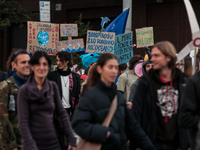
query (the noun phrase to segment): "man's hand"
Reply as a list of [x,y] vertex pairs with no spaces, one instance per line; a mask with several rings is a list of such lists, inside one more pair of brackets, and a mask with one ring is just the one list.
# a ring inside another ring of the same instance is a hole
[[128,108],[128,109],[132,109],[132,102],[128,102],[126,103]]
[[69,145],[67,150],[76,150],[76,147]]

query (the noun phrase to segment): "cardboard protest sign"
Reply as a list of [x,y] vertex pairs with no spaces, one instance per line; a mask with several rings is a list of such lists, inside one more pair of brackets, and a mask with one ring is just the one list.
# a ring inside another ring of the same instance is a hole
[[77,24],[60,24],[60,36],[63,37],[72,36],[76,36],[74,37],[78,36],[78,31]]
[[128,33],[122,34],[115,36],[115,48],[114,53],[118,59],[119,61],[119,65],[125,63],[129,62],[130,58],[133,57],[133,47],[132,49],[133,41],[132,32]]
[[153,29],[153,27],[144,27],[146,28],[136,29],[136,33],[137,47],[138,48],[146,46],[150,46],[154,45]]
[[75,52],[84,51],[84,42],[82,38],[80,39],[76,39],[72,40],[62,41],[57,42],[57,51],[67,51],[69,53]]
[[86,51],[88,53],[95,53],[93,52],[105,53],[107,52],[114,53],[115,37],[115,33],[111,32],[104,32],[88,30],[87,33]]
[[27,46],[27,52],[32,53],[36,52],[37,51],[44,51],[48,53],[49,54],[55,54],[57,51],[57,42],[59,39],[59,24],[55,24],[38,22],[34,22],[28,21],[27,24],[28,29]]

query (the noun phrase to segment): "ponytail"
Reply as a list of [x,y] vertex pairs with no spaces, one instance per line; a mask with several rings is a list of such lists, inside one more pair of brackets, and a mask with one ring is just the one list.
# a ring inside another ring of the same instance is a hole
[[85,90],[88,90],[94,86],[97,82],[100,77],[100,75],[97,71],[97,64],[94,64],[89,70],[87,80],[87,89]]

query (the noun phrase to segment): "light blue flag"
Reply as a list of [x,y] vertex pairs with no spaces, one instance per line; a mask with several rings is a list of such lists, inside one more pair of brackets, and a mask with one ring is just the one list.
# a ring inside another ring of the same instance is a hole
[[125,31],[127,21],[128,17],[129,11],[130,8],[129,8],[122,13],[114,20],[106,27],[105,31],[108,32],[115,32],[116,35],[121,34],[123,34]]

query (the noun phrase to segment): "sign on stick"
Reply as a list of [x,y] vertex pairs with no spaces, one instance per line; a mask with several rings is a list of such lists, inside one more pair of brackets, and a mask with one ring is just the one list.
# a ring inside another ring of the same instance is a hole
[[107,52],[114,53],[115,39],[115,33],[111,32],[104,32],[88,30],[87,33],[86,51],[88,53],[95,53],[93,52],[105,53]]
[[50,54],[55,54],[57,51],[57,42],[59,39],[59,24],[46,23],[38,22],[34,22],[28,21],[27,24],[28,35],[27,40],[27,52],[32,53],[33,53],[36,51],[44,51]]
[[125,63],[129,62],[129,61],[133,55],[133,49],[132,47],[133,43],[133,39],[132,32],[128,33],[122,34],[115,36],[115,49],[114,53],[118,59],[119,61],[119,65]]

